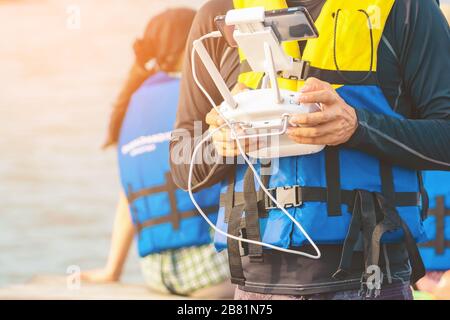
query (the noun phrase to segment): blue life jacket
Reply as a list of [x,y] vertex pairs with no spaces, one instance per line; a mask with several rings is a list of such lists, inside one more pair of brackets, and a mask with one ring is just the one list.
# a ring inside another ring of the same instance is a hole
[[[128,199],[133,221],[138,231],[138,249],[140,257],[170,249],[193,246],[197,246],[211,243],[210,228],[196,210],[189,197],[188,193],[176,187],[170,174],[169,157],[169,142],[175,119],[179,92],[179,80],[164,73],[157,73],[147,79],[144,83],[133,95],[122,125],[118,146],[118,154],[121,182]],[[217,213],[221,186],[217,185],[194,194],[196,199],[215,222]]]
[[429,241],[420,245],[420,252],[425,265],[426,269],[431,271],[442,270],[450,270],[450,172],[432,171],[428,171],[424,173],[424,185],[429,197],[429,207],[428,216],[424,223],[425,230]]
[[[334,278],[345,278],[351,265],[353,251],[364,248],[366,255],[365,267],[379,264],[380,243],[405,241],[413,268],[412,282],[418,280],[424,273],[423,265],[415,242],[425,239],[422,221],[421,202],[421,186],[418,172],[398,166],[393,166],[364,152],[342,147],[328,147],[319,153],[308,155],[273,159],[271,165],[258,163],[255,167],[259,172],[262,166],[267,166],[271,172],[270,176],[262,176],[271,193],[303,227],[316,244],[343,244],[343,251],[340,265]],[[298,92],[307,77],[315,77],[332,84],[342,99],[350,106],[397,118],[403,117],[391,108],[381,89],[376,76],[378,48],[384,27],[393,5],[393,0],[362,0],[356,1],[335,0],[326,1],[315,23],[320,37],[307,41],[303,51],[298,50],[296,41],[282,43],[287,54],[309,65],[302,79],[278,78],[280,88]],[[308,243],[305,237],[293,223],[260,189],[247,165],[239,164],[236,168],[235,175],[223,184],[221,205],[217,226],[231,234],[285,248],[302,246]],[[231,275],[234,283],[245,284],[239,253],[242,249],[237,242],[216,232],[215,243],[217,250],[228,248]],[[235,6],[244,7],[263,5],[270,10],[286,7],[285,0],[234,0]],[[240,82],[251,88],[257,88],[263,75],[245,69],[245,64],[241,64]],[[242,242],[244,253],[249,255],[251,261],[260,261],[263,257],[263,247]],[[371,21],[376,21],[377,26],[372,27]]]

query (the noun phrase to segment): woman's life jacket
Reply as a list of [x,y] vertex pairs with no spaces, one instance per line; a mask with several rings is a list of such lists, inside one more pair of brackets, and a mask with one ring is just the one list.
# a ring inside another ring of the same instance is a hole
[[[170,173],[169,158],[169,142],[175,119],[179,92],[179,80],[164,73],[160,72],[148,78],[143,84],[133,95],[122,125],[118,146],[118,156],[120,176],[123,189],[128,199],[132,219],[137,230],[139,255],[143,256],[171,249],[202,245],[211,243],[210,228],[194,207],[187,192],[177,188],[173,181]],[[217,185],[194,194],[195,198],[212,220],[215,221],[218,209],[220,190],[221,186]]]
[[[422,222],[420,173],[400,166],[393,166],[366,153],[342,147],[327,147],[322,151],[315,154],[274,159],[269,170],[272,174],[261,176],[269,190],[300,224],[317,244],[344,244],[340,266],[334,277],[344,279],[351,264],[353,250],[365,250],[366,256],[366,268],[379,262],[380,243],[405,241],[413,268],[412,282],[418,280],[423,273],[423,266],[415,242],[424,239],[424,231]],[[298,74],[279,73],[278,83],[281,89],[299,91],[308,77],[314,77],[330,83],[350,106],[399,118],[403,117],[391,108],[377,81],[377,51],[386,21],[395,0],[332,0],[326,1],[315,23],[319,34],[318,38],[308,40],[301,53],[297,40],[282,43],[285,53],[293,57],[300,67]],[[307,242],[304,236],[284,214],[262,192],[246,164],[238,164],[233,178],[223,182],[221,201],[217,226],[228,233],[286,248],[291,247],[300,247]],[[250,257],[250,261],[262,261],[264,248],[250,244],[241,244],[215,233],[215,245],[218,250],[228,248],[233,283],[244,284],[245,279],[241,266],[239,252],[243,250]],[[241,71],[238,81],[255,90],[261,86],[263,74],[251,71],[243,55],[240,51]],[[286,8],[285,0],[234,0],[235,8],[262,6],[267,10]],[[255,166],[258,170],[268,165],[259,163]]]
[[429,200],[428,218],[424,221],[424,226],[428,241],[419,245],[419,249],[426,268],[428,271],[439,271],[450,270],[450,172],[434,171],[426,171],[423,175],[425,188],[428,194]]

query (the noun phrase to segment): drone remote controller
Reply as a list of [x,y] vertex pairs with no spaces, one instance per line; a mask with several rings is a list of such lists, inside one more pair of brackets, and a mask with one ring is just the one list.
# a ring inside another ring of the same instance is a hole
[[268,137],[266,146],[254,151],[249,151],[249,155],[256,158],[271,158],[310,154],[321,151],[324,147],[323,145],[315,145],[299,144],[289,139],[285,133],[287,128],[292,125],[288,122],[291,115],[305,113],[320,111],[320,107],[316,104],[301,104],[297,103],[299,94],[291,91],[284,90],[280,90],[282,103],[273,103],[273,91],[270,89],[260,89],[258,90],[250,90],[239,93],[233,97],[238,107],[232,108],[225,101],[221,104],[220,109],[221,113],[229,120],[239,126],[245,134],[235,137],[241,139],[249,138]]
[[309,154],[321,151],[326,146],[320,145],[299,144],[289,138],[285,133],[290,125],[289,120],[291,115],[321,111],[319,104],[297,104],[299,93],[280,89],[278,85],[277,77],[278,71],[295,69],[292,57],[286,55],[271,26],[264,26],[265,13],[263,7],[230,10],[225,17],[227,25],[235,25],[233,36],[240,48],[245,54],[247,60],[253,71],[264,73],[262,89],[244,91],[233,96],[200,39],[194,41],[193,46],[225,101],[220,105],[220,113],[231,123],[240,127],[245,133],[232,138],[238,139],[253,138],[263,139],[268,138],[266,146],[254,151],[247,152],[251,156],[257,158],[275,158]]

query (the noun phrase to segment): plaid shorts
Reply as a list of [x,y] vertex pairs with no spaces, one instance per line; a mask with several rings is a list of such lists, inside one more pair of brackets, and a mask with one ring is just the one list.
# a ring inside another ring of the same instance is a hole
[[197,290],[207,287],[222,283],[230,277],[227,255],[226,251],[217,253],[213,245],[209,244],[207,245],[169,250],[156,254],[149,255],[141,259],[141,265],[144,278],[148,287],[152,290],[163,293],[182,295],[188,295]]

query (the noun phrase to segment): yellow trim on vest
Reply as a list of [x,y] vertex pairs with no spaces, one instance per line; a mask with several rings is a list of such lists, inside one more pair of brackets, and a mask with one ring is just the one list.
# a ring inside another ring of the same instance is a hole
[[253,89],[257,89],[260,83],[264,73],[258,72],[248,71],[250,72],[244,72],[238,75],[238,83],[244,84],[249,88]]
[[284,0],[233,0],[234,8],[238,9],[254,7],[258,7],[263,6],[266,11],[269,10],[274,10],[278,9],[287,8],[287,2]]
[[[300,58],[310,62],[311,66],[321,69],[336,71],[334,49],[335,17],[338,16],[336,39],[336,60],[340,71],[370,71],[371,54],[373,54],[372,71],[376,72],[377,64],[377,51],[386,22],[395,0],[327,0],[324,5],[315,23],[319,33],[319,38],[308,40],[302,58],[296,41],[284,42],[282,46],[286,53],[294,58]],[[267,10],[287,8],[286,0],[234,0],[235,8],[262,6]],[[302,86],[302,81],[279,78],[280,88],[296,91]],[[257,76],[252,76],[247,72],[245,77],[239,77],[239,82],[256,89],[261,79],[261,73]],[[372,27],[373,47],[372,53],[368,19],[364,11],[369,15]],[[241,62],[245,59],[244,55],[240,52]]]
[[[300,80],[292,80],[283,78],[279,78],[277,79],[278,81],[279,87],[286,90],[298,92],[303,86],[305,82],[306,81]],[[331,84],[334,89],[338,89],[344,85],[338,84]]]

